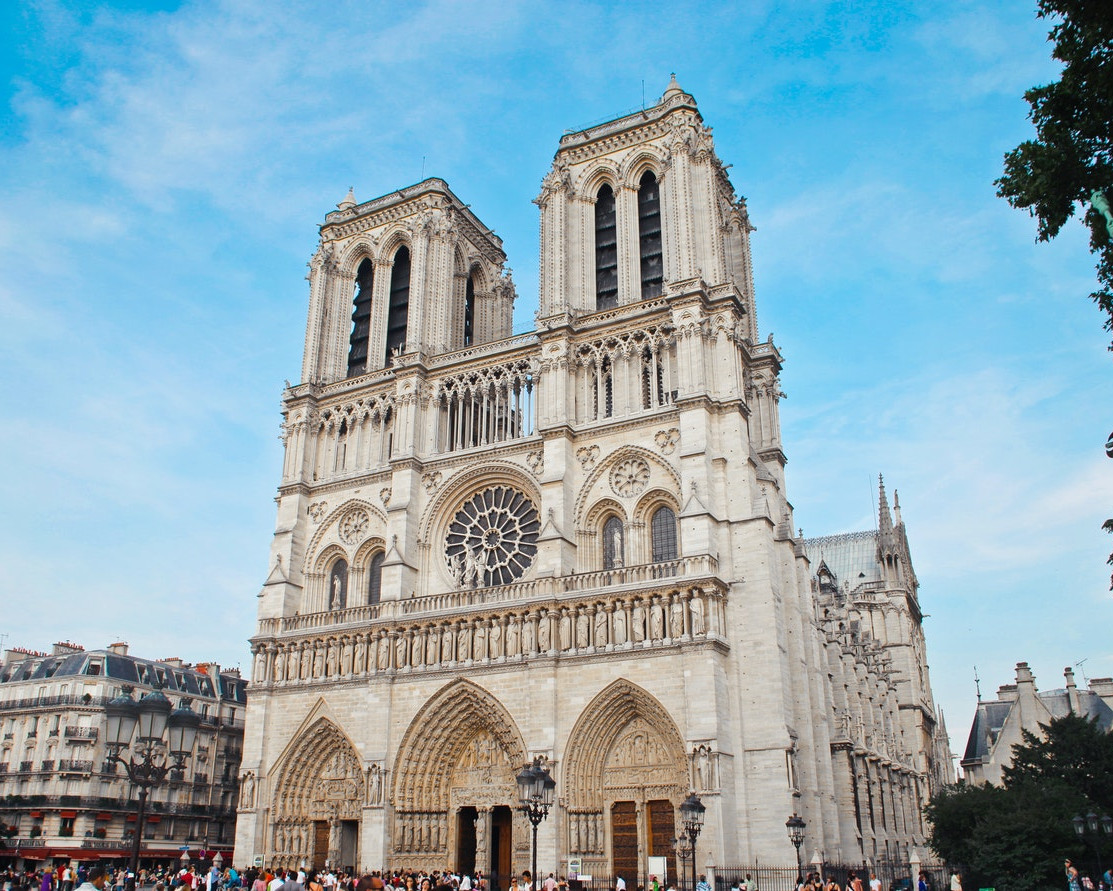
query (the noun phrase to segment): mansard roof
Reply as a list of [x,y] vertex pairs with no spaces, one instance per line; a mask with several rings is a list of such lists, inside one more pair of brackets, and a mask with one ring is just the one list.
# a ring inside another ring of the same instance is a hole
[[121,683],[160,688],[168,693],[221,699],[241,703],[246,702],[246,681],[233,672],[216,673],[216,682],[202,666],[186,666],[176,662],[150,660],[119,653],[110,649],[51,655],[39,655],[9,662],[0,669],[0,685],[39,681],[74,676],[107,678]]

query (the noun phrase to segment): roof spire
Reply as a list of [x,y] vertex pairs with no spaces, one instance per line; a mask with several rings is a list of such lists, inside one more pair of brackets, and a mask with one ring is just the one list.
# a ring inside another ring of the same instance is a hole
[[356,202],[354,194],[354,187],[350,187],[348,192],[342,201],[336,206],[341,210],[347,210],[356,207]]
[[879,531],[882,535],[892,533],[893,527],[892,518],[890,512],[883,480],[883,475],[879,474]]
[[675,73],[670,73],[670,81],[661,99],[662,104],[675,96],[683,95],[683,91],[677,82]]
[[903,524],[900,510],[899,497],[898,491],[894,490],[894,507],[893,505],[894,522],[898,527]]

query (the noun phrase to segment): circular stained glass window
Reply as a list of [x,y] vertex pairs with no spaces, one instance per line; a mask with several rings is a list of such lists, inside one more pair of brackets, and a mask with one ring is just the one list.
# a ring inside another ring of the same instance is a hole
[[531,500],[513,488],[498,486],[479,492],[461,506],[450,525],[446,537],[445,554],[449,570],[458,588],[471,588],[508,584],[522,577],[531,565],[536,554],[540,526],[538,512]]

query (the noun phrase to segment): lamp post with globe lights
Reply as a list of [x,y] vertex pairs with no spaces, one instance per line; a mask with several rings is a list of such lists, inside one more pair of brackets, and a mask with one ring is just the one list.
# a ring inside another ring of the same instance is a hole
[[791,843],[795,846],[798,871],[798,884],[803,883],[802,868],[800,850],[805,837],[806,822],[794,812],[791,817],[786,821],[786,827]]
[[535,757],[532,764],[525,766],[517,775],[516,779],[519,794],[520,808],[527,816],[532,826],[532,865],[531,882],[533,886],[537,887],[537,833],[540,822],[546,818],[553,803],[556,783],[543,765],[541,757]]
[[1076,815],[1071,821],[1079,838],[1088,842],[1094,850],[1098,869],[1098,876],[1104,876],[1100,847],[1102,835],[1107,839],[1113,834],[1113,818],[1105,814],[1099,815],[1092,810],[1084,816]]
[[[129,868],[129,883],[133,888],[138,874],[138,864],[146,814],[146,804],[149,790],[162,784],[170,770],[184,770],[186,759],[192,754],[201,718],[189,708],[188,700],[183,700],[177,709],[173,709],[167,697],[159,690],[152,691],[137,701],[131,697],[132,688],[126,686],[122,695],[110,701],[105,707],[107,728],[106,733],[107,761],[122,764],[131,783],[139,788],[135,836],[133,842]],[[126,758],[120,753],[129,746],[132,751]]]
[[674,850],[682,863],[691,860],[691,878],[690,891],[694,891],[696,884],[696,854],[697,840],[703,826],[706,808],[696,794],[692,791],[679,807],[682,830],[682,834],[674,840]]

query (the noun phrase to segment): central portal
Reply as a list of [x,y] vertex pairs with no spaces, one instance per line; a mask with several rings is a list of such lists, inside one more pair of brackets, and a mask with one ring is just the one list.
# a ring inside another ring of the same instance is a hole
[[497,806],[492,811],[490,880],[492,890],[509,889],[512,869],[512,812],[509,806]]

